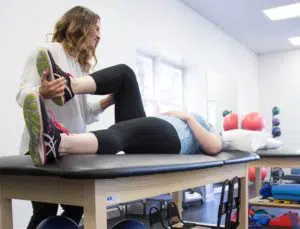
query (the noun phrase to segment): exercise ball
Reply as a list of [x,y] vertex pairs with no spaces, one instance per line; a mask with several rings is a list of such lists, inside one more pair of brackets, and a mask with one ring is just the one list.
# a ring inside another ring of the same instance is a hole
[[272,128],[272,135],[274,138],[277,137],[281,136],[281,131],[280,127],[276,126]]
[[276,106],[274,108],[273,106],[272,113],[274,115],[278,115],[280,113],[280,109]]
[[280,124],[280,119],[278,118],[273,118],[272,122],[273,126],[279,126]]
[[[253,167],[249,167],[248,170],[248,177],[249,181],[255,181],[255,168]],[[261,168],[261,179],[262,181],[266,178],[267,174],[267,169],[265,168]]]
[[141,222],[137,220],[129,219],[126,219],[122,220],[116,223],[112,228],[113,229],[146,229],[146,226]]
[[50,217],[44,220],[38,225],[36,229],[79,229],[79,226],[74,221],[69,218],[61,216],[52,216],[54,217]]
[[247,114],[242,121],[242,128],[246,130],[259,131],[265,128],[265,121],[262,115],[258,112],[252,112],[248,114]]
[[225,131],[234,129],[238,129],[238,114],[236,113],[231,113],[224,117],[223,124],[223,128]]

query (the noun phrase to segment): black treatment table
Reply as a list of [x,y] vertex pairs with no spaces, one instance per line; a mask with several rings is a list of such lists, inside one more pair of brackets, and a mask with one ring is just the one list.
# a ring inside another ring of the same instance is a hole
[[173,193],[173,198],[175,202],[181,201],[180,190],[223,181],[237,176],[241,178],[242,190],[241,228],[248,228],[248,179],[247,173],[248,163],[253,162],[260,158],[257,154],[233,151],[231,152],[222,152],[216,156],[198,155],[126,155],[77,155],[63,156],[54,163],[39,168],[34,166],[29,156],[8,156],[0,158],[0,229],[13,229],[12,217],[12,199],[32,200],[53,203],[57,203],[84,206],[84,223],[85,229],[102,229],[107,228],[107,222],[106,207],[139,199],[160,195],[166,193]]

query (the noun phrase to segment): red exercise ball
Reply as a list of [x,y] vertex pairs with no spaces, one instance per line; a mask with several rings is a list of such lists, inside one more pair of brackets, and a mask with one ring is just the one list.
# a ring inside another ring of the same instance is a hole
[[[253,167],[249,167],[248,170],[248,177],[249,181],[255,181],[255,168]],[[265,168],[261,168],[261,179],[262,181],[266,178],[267,174],[267,169]]]
[[226,116],[225,117],[223,121],[223,128],[225,131],[234,129],[238,129],[238,114],[236,113],[232,113]]
[[242,128],[246,130],[259,131],[265,128],[265,121],[262,115],[258,112],[252,112],[248,114],[247,114],[242,121]]

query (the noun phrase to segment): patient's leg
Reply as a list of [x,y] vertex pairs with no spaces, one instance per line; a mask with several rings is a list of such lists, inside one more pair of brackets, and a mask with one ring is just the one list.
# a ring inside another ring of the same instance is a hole
[[61,106],[68,101],[73,98],[74,94],[89,94],[104,95],[114,93],[115,109],[115,122],[118,122],[140,117],[144,117],[145,113],[137,80],[135,74],[131,68],[126,65],[122,64],[103,69],[82,77],[72,77],[71,74],[64,72],[55,62],[50,52],[44,49],[41,49],[37,58],[37,66],[40,76],[46,75],[49,81],[60,78],[65,78],[66,82],[64,91],[64,95],[59,98],[54,98],[53,100],[56,104]]
[[71,154],[76,153],[116,154],[120,151],[125,151],[126,153],[143,154],[163,154],[170,153],[175,154],[180,151],[180,142],[176,130],[170,123],[158,118],[150,117],[146,117],[134,119],[117,123],[106,130],[101,130],[88,133],[71,135],[58,123],[52,120],[46,112],[43,100],[39,97],[37,93],[32,92],[25,97],[23,109],[24,117],[30,137],[29,152],[34,164],[40,166],[59,156],[59,153],[67,153]]
[[98,145],[97,154],[114,154],[123,151],[127,154],[174,154],[179,153],[181,148],[179,139],[177,133],[175,129],[170,123],[158,118],[152,117],[144,117],[121,122],[117,123],[106,130],[93,131],[92,133],[95,135],[98,140]]
[[[115,122],[118,122],[136,118],[144,117],[146,116],[137,80],[135,74],[131,68],[124,64],[120,64],[94,72],[90,76],[96,85],[96,89],[94,93],[98,95],[102,95],[110,93],[114,93],[115,107]],[[78,78],[79,81],[82,78]]]
[[70,135],[61,134],[61,141],[58,149],[59,153],[74,154],[91,154],[95,153],[100,154],[115,154],[120,151],[124,151],[128,154],[175,154],[180,152],[180,143],[176,131],[172,125],[165,121],[158,118],[150,117],[146,118],[142,118],[130,120],[118,123],[105,130],[94,131],[90,133]]
[[58,150],[59,153],[78,154],[94,154],[97,152],[98,148],[98,141],[95,135],[91,133],[86,133],[82,134],[73,134],[71,135],[61,134],[61,141]]
[[74,80],[71,80],[73,90],[75,94],[82,94],[87,93],[99,95],[102,95],[114,93],[115,111],[115,122],[125,121],[131,119],[145,117],[146,115],[143,105],[141,96],[137,80],[135,74],[131,68],[124,64],[120,64],[107,68],[97,71],[88,76],[74,78]]

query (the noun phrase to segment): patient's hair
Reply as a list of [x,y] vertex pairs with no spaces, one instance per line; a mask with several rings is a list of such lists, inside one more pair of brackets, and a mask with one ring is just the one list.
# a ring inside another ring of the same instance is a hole
[[76,59],[82,67],[84,71],[88,72],[91,67],[91,59],[94,58],[96,65],[97,59],[95,55],[95,47],[89,44],[87,40],[93,28],[96,24],[100,17],[95,13],[89,9],[81,6],[76,6],[65,13],[58,21],[55,26],[54,33],[52,41],[61,43],[68,54]]

